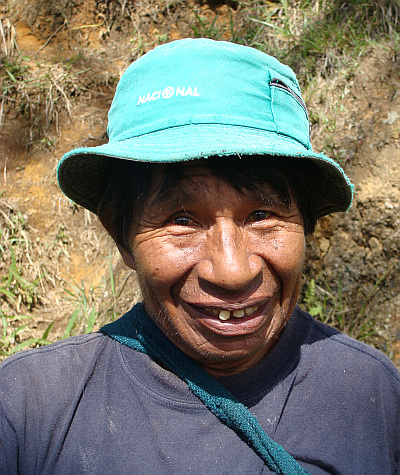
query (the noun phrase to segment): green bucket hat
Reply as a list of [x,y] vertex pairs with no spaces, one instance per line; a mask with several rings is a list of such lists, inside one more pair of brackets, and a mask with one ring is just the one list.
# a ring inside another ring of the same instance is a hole
[[310,141],[308,115],[296,77],[292,70],[274,58],[255,49],[231,43],[206,39],[184,39],[156,47],[129,66],[119,82],[108,117],[108,143],[100,146],[75,149],[64,155],[59,163],[57,172],[60,188],[70,199],[95,213],[104,191],[107,157],[145,162],[172,163],[216,156],[249,155],[291,157],[295,160],[308,160],[314,162],[315,176],[310,178],[315,187],[315,199],[318,204],[317,217],[338,211],[346,211],[351,205],[354,188],[342,169],[336,162],[322,154],[314,153]]

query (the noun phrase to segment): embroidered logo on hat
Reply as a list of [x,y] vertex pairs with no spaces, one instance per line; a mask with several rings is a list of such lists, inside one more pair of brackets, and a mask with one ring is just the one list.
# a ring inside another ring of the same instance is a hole
[[155,91],[152,93],[147,93],[147,95],[139,96],[137,106],[144,103],[157,100],[161,98],[168,99],[174,96],[183,96],[181,97],[190,96],[201,96],[197,91],[197,87],[192,88],[190,86],[186,88],[177,86],[176,89],[172,86],[168,86],[162,90]]

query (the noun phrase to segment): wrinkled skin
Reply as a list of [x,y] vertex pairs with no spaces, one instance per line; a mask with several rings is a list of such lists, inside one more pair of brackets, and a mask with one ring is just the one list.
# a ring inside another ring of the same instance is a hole
[[[139,222],[132,225],[130,233],[131,253],[120,249],[126,265],[137,271],[147,313],[170,340],[211,374],[218,377],[245,371],[258,363],[274,346],[294,309],[299,293],[305,248],[304,230],[302,217],[295,203],[284,205],[269,186],[272,204],[253,193],[241,194],[201,165],[190,164],[184,170],[189,180],[183,180],[180,189],[172,190],[163,204],[147,199]],[[251,315],[222,321],[212,313],[212,309],[233,311],[247,308],[256,309]],[[150,196],[154,196],[157,189],[156,183]]]

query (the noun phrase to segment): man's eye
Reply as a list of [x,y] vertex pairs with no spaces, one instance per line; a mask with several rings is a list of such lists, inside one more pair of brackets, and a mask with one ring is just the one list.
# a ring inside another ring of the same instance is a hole
[[271,212],[270,211],[262,210],[257,210],[252,213],[251,214],[248,220],[249,221],[259,221],[263,220],[267,218],[271,215]]
[[173,219],[173,223],[182,226],[188,226],[192,224],[192,221],[189,217],[185,216],[179,216],[174,218]]

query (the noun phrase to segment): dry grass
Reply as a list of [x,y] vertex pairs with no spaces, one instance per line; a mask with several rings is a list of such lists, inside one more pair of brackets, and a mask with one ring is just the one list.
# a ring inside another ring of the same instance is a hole
[[[58,35],[64,35],[65,42],[80,42],[72,58],[63,61],[44,56],[39,63],[37,57],[28,57],[20,50],[13,17],[7,9],[0,22],[0,48],[2,57],[0,67],[0,134],[7,119],[24,117],[29,124],[30,132],[26,147],[41,145],[52,146],[46,134],[50,127],[57,129],[61,110],[73,117],[77,100],[88,100],[92,95],[106,95],[113,89],[120,71],[115,69],[115,77],[108,78],[107,89],[98,84],[93,85],[89,56],[97,53],[87,45],[97,35],[98,51],[106,52],[112,35],[123,30],[125,42],[130,46],[129,54],[122,53],[121,66],[138,57],[156,44],[171,40],[170,29],[187,36],[201,36],[232,41],[259,48],[292,66],[302,79],[309,94],[325,98],[312,118],[315,130],[324,135],[334,134],[333,110],[337,97],[331,90],[344,87],[344,79],[359,55],[379,41],[389,41],[394,51],[399,46],[400,0],[359,0],[330,2],[326,0],[272,1],[248,0],[228,3],[215,9],[208,8],[203,2],[152,0],[125,1],[93,0],[90,21],[73,24],[73,1],[40,2],[43,16],[49,8],[55,13],[54,21],[50,21],[41,52],[58,41]],[[57,266],[71,259],[68,233],[61,222],[53,242],[38,242],[24,215],[3,197],[0,201],[0,286],[0,306],[1,328],[0,353],[6,354],[25,344],[33,346],[45,343],[49,340],[91,330],[100,322],[118,316],[137,297],[136,290],[126,293],[126,287],[137,288],[131,285],[132,274],[125,274],[118,285],[115,281],[115,257],[110,258],[111,265],[104,265],[102,284],[67,283],[58,277]],[[62,305],[67,314],[62,328],[56,328],[47,315]],[[46,316],[40,331],[30,327],[30,319],[37,309]],[[357,331],[364,336],[370,331],[369,323],[357,319]],[[94,235],[83,236],[93,247],[101,245]],[[348,311],[341,307],[335,314],[342,316]],[[107,61],[107,56],[98,55],[99,63]],[[328,91],[325,80],[328,76],[331,85]],[[88,261],[94,255],[88,252]],[[318,299],[318,292],[311,297]],[[316,299],[312,305],[320,305]],[[53,305],[46,306],[52,299]]]
[[79,73],[71,72],[71,63],[41,64],[22,54],[15,39],[11,32],[14,31],[9,20],[6,29],[9,33],[3,43],[2,50],[3,56],[0,68],[1,101],[0,116],[0,132],[8,115],[15,117],[23,116],[30,124],[30,141],[28,146],[42,138],[52,123],[58,126],[58,114],[61,109],[66,110],[69,115],[71,114],[71,97],[77,97],[80,93],[80,86]]
[[301,0],[297,2],[283,0],[278,2],[261,2],[255,1],[239,2],[238,19],[236,34],[233,40],[256,47],[276,57],[292,67],[304,82],[309,82],[316,74],[325,77],[337,74],[343,67],[347,67],[355,58],[374,43],[390,40],[398,49],[399,37],[400,5],[399,0],[336,0],[332,2],[316,0]]

